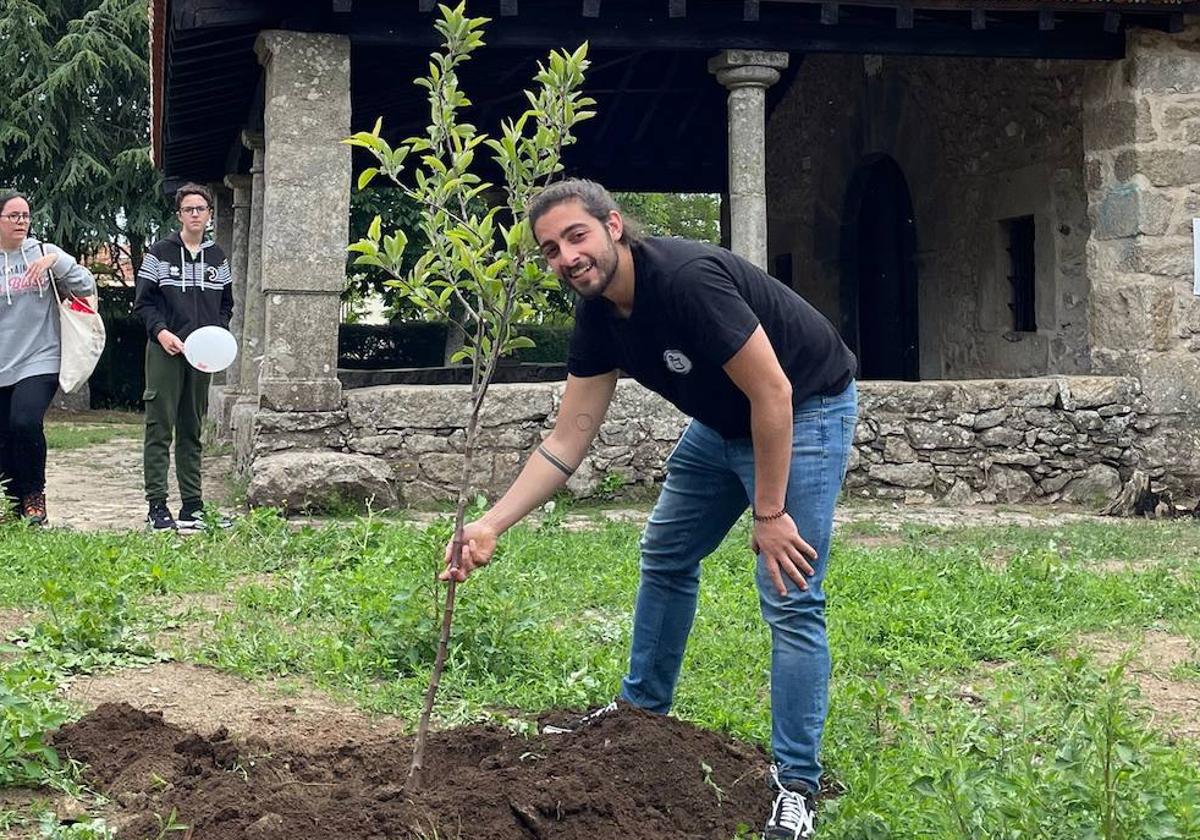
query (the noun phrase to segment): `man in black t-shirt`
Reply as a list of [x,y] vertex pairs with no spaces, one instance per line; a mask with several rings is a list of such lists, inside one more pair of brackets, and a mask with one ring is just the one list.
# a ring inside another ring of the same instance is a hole
[[756,577],[762,613],[771,630],[772,777],[778,792],[763,837],[792,839],[811,836],[821,770],[818,755],[828,702],[829,654],[825,629],[823,583],[830,542],[834,507],[847,464],[856,418],[855,359],[830,323],[795,292],[746,261],[722,249],[684,240],[640,237],[631,229],[606,189],[589,181],[573,180],[553,184],[532,200],[528,219],[548,264],[579,296],[566,385],[555,427],[496,506],[465,528],[461,566],[442,575],[460,580],[491,560],[497,537],[559,489],[585,456],[609,406],[621,369],[693,418],[667,461],[667,477],[642,539],[641,578],[635,611],[629,671],[622,684],[621,699],[660,714],[669,711],[696,607],[701,560],[717,547],[748,506],[752,507]]

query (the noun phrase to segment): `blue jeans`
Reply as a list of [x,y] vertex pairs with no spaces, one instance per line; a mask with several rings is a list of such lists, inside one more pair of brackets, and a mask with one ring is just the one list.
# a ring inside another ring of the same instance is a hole
[[[772,748],[782,782],[801,782],[816,792],[821,774],[818,752],[827,711],[830,658],[826,633],[823,584],[829,555],[834,509],[848,462],[856,422],[857,392],[853,381],[840,395],[810,398],[795,408],[791,467],[788,480],[786,506],[802,537],[818,554],[807,591],[802,591],[784,575],[789,594],[780,597],[758,557],[756,575],[761,611],[772,633],[771,680]],[[634,705],[664,714],[669,711],[696,608],[701,560],[717,547],[754,497],[755,471],[752,439],[727,439],[693,419],[667,461],[668,476],[641,539],[641,578],[635,609],[629,671],[622,684],[621,698]]]

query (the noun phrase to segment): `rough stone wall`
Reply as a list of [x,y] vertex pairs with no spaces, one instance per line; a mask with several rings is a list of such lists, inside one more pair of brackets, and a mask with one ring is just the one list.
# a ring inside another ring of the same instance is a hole
[[940,499],[949,504],[1061,500],[1095,507],[1115,497],[1134,466],[1145,466],[1144,447],[1158,421],[1144,414],[1146,406],[1134,378],[1070,377],[918,383],[875,382],[862,384],[861,413],[846,487],[853,495],[918,502]]
[[[383,462],[401,500],[407,504],[454,499],[465,461],[462,452],[469,410],[469,386],[381,386],[347,391],[345,411],[303,413],[260,411],[254,437],[245,448],[240,468],[251,465],[258,486],[281,484],[269,474],[273,463],[291,464],[291,460],[274,461],[279,454],[305,450],[334,451],[370,456]],[[672,407],[631,381],[622,380],[591,452],[568,485],[573,492],[586,496],[600,486],[609,473],[620,474],[624,484],[650,484],[663,478],[663,463],[686,420]],[[473,464],[474,491],[496,495],[515,478],[529,453],[551,430],[561,401],[563,383],[492,385],[481,420],[480,447]],[[278,497],[272,489],[265,501]]]
[[[846,487],[856,495],[919,502],[942,498],[951,503],[1045,500],[1091,504],[1114,496],[1135,465],[1162,477],[1167,467],[1149,463],[1146,450],[1158,420],[1148,416],[1135,379],[1116,377],[1060,377],[1056,378],[915,383],[861,382],[861,412]],[[262,411],[242,464],[253,460],[250,502],[300,508],[324,494],[410,505],[454,498],[461,474],[469,389],[465,386],[384,386],[347,391],[344,411],[289,413]],[[662,481],[664,463],[686,420],[667,403],[630,380],[621,380],[597,441],[568,488],[583,496],[615,483],[647,485]],[[493,385],[482,420],[481,449],[474,466],[475,490],[496,496],[510,484],[530,451],[552,428],[561,400],[563,383]]]
[[[768,194],[771,265],[780,254],[792,254],[793,286],[839,325],[841,268],[839,255],[844,204],[853,172],[869,155],[884,154],[894,159],[906,177],[913,204],[917,244],[921,378],[932,379],[1084,373],[1088,371],[1085,256],[1088,227],[1083,169],[1080,90],[1084,65],[1075,62],[921,57],[807,55],[790,89],[771,115],[768,130]],[[1010,296],[1001,220],[1028,215],[1035,216],[1037,333],[1011,332]]]
[[1156,446],[1176,463],[1174,477],[1187,488],[1200,487],[1200,305],[1193,293],[1192,219],[1200,216],[1200,19],[1190,18],[1184,31],[1176,34],[1135,30],[1128,35],[1126,60],[1091,68],[1083,90],[1085,158],[1092,233],[1086,252],[1090,284],[1092,365],[1096,373],[1136,375],[1142,383],[1152,410],[1161,420]]

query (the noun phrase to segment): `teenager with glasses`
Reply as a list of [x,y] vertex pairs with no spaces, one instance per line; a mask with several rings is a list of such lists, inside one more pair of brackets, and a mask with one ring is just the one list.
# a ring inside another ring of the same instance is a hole
[[59,248],[30,236],[31,215],[29,200],[16,192],[0,192],[0,263],[2,295],[0,302],[0,480],[3,484],[6,501],[0,520],[13,511],[30,524],[41,525],[47,521],[45,482],[47,447],[44,431],[44,416],[57,390],[60,364],[60,328],[56,294],[49,284],[57,283],[61,292],[83,296],[95,293],[95,280],[91,273]]
[[[207,407],[211,375],[192,368],[183,355],[184,342],[195,329],[213,325],[228,328],[233,309],[232,278],[228,261],[220,246],[204,238],[214,209],[212,192],[202,185],[187,183],[177,190],[174,201],[181,228],[154,244],[147,252],[137,276],[135,311],[145,325],[148,337],[145,358],[145,394],[144,481],[148,505],[147,524],[154,530],[194,529],[205,527],[201,480],[201,430]],[[172,439],[175,447],[175,468],[182,502],[177,521],[166,504]],[[230,523],[218,516],[214,521],[224,527]]]

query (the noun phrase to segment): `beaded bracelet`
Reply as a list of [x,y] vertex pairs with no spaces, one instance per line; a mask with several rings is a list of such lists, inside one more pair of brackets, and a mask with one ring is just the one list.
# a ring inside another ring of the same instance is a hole
[[786,508],[782,508],[776,513],[765,515],[761,515],[757,513],[752,513],[753,521],[760,522],[772,521],[783,517],[786,513]]

